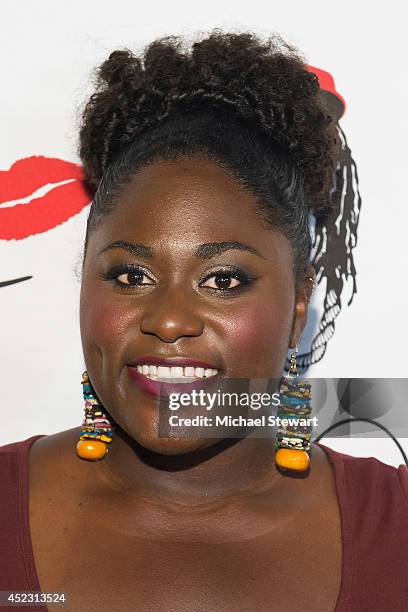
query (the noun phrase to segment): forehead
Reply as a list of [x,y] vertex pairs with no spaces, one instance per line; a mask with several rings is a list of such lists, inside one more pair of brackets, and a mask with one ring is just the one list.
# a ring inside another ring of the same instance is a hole
[[97,233],[101,241],[127,239],[149,244],[161,243],[185,245],[186,249],[199,243],[230,240],[238,240],[263,248],[269,248],[282,242],[283,236],[262,221],[256,196],[248,190],[226,169],[214,161],[203,158],[182,158],[172,161],[158,161],[145,166],[134,174],[131,180],[120,193],[113,211],[103,221],[100,229]]
[[219,218],[229,219],[233,222],[237,212],[245,212],[256,221],[256,197],[242,186],[230,172],[214,161],[201,158],[180,158],[173,161],[157,161],[144,167],[136,173],[120,195],[117,209],[122,211],[121,218],[126,217],[128,221],[139,217],[141,210],[145,213],[151,211],[155,213],[155,218],[170,221],[173,215],[182,217],[187,213],[189,217],[194,216],[196,222],[208,222],[208,215],[215,215]]

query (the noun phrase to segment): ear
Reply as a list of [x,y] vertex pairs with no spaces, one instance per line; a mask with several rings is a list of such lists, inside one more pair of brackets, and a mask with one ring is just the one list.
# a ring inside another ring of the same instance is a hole
[[309,304],[316,281],[316,273],[314,267],[309,263],[305,273],[304,279],[298,283],[297,292],[296,292],[294,312],[291,332],[289,344],[289,348],[295,348],[300,341],[300,339],[307,322],[307,317]]

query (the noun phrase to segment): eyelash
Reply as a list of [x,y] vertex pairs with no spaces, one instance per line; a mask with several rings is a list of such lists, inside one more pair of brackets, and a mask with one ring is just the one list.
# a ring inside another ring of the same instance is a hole
[[237,279],[240,283],[238,286],[230,288],[224,289],[217,289],[209,287],[206,287],[206,289],[219,294],[227,294],[231,295],[231,293],[241,291],[248,287],[256,279],[252,277],[247,273],[237,268],[230,268],[227,267],[219,269],[215,272],[210,273],[203,278],[200,282],[200,285],[205,282],[214,277],[226,276],[232,279]]
[[[211,291],[220,294],[230,294],[244,289],[250,285],[255,279],[245,272],[237,268],[231,268],[225,267],[209,274],[200,281],[200,285],[211,278],[223,275],[239,281],[239,285],[235,287],[224,289],[218,289],[210,287],[206,287]],[[110,270],[106,273],[102,273],[99,275],[103,280],[110,281],[115,280],[117,286],[126,290],[129,289],[134,289],[143,286],[150,286],[148,285],[130,285],[117,280],[120,275],[138,272],[143,274],[143,276],[149,276],[145,270],[141,266],[127,265],[122,266],[118,266]]]

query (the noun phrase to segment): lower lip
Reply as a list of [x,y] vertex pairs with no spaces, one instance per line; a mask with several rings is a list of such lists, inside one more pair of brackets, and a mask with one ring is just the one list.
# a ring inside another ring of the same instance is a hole
[[159,382],[151,379],[138,372],[137,367],[127,366],[128,371],[132,379],[143,392],[155,398],[162,396],[168,396],[173,393],[188,393],[196,389],[206,388],[219,379],[219,374],[209,377],[202,378],[190,383],[171,383]]

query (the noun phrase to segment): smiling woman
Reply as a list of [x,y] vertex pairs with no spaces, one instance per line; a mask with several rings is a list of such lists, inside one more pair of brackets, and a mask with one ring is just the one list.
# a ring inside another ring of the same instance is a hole
[[[299,473],[276,469],[275,458],[282,449],[305,457],[310,449],[310,429],[290,424],[276,443],[276,428],[255,426],[234,432],[211,428],[211,417],[242,423],[239,404],[231,411],[220,403],[209,412],[187,406],[179,410],[178,428],[162,428],[168,394],[218,389],[239,391],[266,381],[268,392],[275,392],[283,376],[288,350],[297,346],[305,326],[316,274],[311,262],[310,212],[322,224],[331,212],[338,141],[331,118],[320,97],[317,77],[308,71],[299,53],[276,36],[262,42],[254,33],[230,34],[216,31],[189,46],[178,36],[154,40],[139,58],[127,50],[114,52],[98,69],[96,89],[83,111],[79,149],[87,179],[95,191],[84,244],[80,308],[80,329],[86,369],[83,379],[85,418],[82,427],[0,448],[0,469],[7,486],[0,513],[8,525],[1,543],[14,570],[0,577],[0,587],[67,593],[72,610],[80,612],[96,607],[100,610],[244,610],[377,611],[405,609],[407,588],[397,575],[408,571],[408,477],[406,468],[392,468],[373,459],[358,459],[313,443],[311,468]],[[295,386],[284,377],[280,397],[290,418],[309,415],[309,392],[304,380]],[[256,414],[260,421],[272,409],[269,404]]]
[[[121,191],[120,203],[90,234],[84,264],[81,297],[81,331],[87,370],[98,397],[114,419],[135,439],[145,447],[156,452],[190,452],[207,444],[202,438],[181,441],[175,438],[158,437],[154,401],[147,401],[140,389],[145,375],[129,378],[129,364],[153,365],[151,357],[162,359],[162,366],[193,366],[188,360],[199,360],[229,379],[244,377],[277,377],[282,371],[289,343],[296,344],[289,336],[304,323],[310,283],[300,290],[295,305],[293,258],[289,244],[283,233],[259,222],[255,206],[255,197],[243,190],[238,182],[212,161],[196,158],[152,163],[139,170]],[[140,245],[130,255],[128,248],[106,248],[113,237]]]

